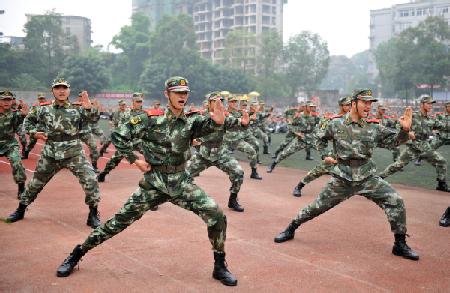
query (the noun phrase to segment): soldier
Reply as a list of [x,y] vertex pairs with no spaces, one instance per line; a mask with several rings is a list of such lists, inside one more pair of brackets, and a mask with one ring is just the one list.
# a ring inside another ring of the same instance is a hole
[[[224,109],[221,102],[216,103],[209,118],[205,119],[201,116],[195,116],[188,120],[184,113],[184,107],[188,99],[190,90],[186,79],[181,77],[171,77],[165,83],[165,89],[164,93],[168,100],[168,107],[162,116],[147,116],[146,114],[133,117],[127,124],[123,125],[114,131],[112,137],[113,143],[117,149],[124,153],[128,161],[138,167],[144,174],[144,178],[140,181],[138,189],[134,192],[117,214],[95,230],[88,236],[84,243],[75,247],[73,251],[60,266],[57,271],[57,277],[68,277],[82,257],[91,249],[117,234],[142,217],[147,210],[168,201],[183,208],[191,211],[200,216],[208,227],[208,235],[214,251],[214,266],[213,277],[226,285],[233,286],[237,285],[237,279],[228,271],[225,261],[226,217],[213,199],[192,182],[192,178],[185,171],[186,159],[189,155],[192,140],[221,130],[225,119]],[[131,142],[138,138],[142,139],[145,160],[139,160],[130,147]]]
[[[22,157],[24,157],[26,148],[27,148],[27,141],[26,134],[23,129],[23,127],[19,127],[16,134],[18,135],[20,144],[21,144],[22,153]],[[21,99],[19,103],[17,103],[15,95],[13,97],[11,108],[12,111],[20,111],[22,107],[23,108],[24,103]]]
[[[229,129],[224,136],[224,143],[231,154],[234,150],[238,150],[246,154],[250,162],[250,166],[252,171],[250,177],[251,179],[262,180],[257,171],[257,160],[258,160],[256,151],[252,145],[243,139],[248,134],[242,130],[238,129]],[[228,111],[233,117],[238,118],[242,118],[242,112],[240,112],[238,108],[238,104],[239,98],[235,96],[231,96],[228,101]]]
[[[98,103],[92,103],[92,106],[95,110],[95,116],[91,116],[90,120],[83,120],[80,124],[79,136],[81,141],[88,146],[89,150],[89,154],[93,168],[95,173],[99,173],[98,169],[97,164],[99,156],[99,152],[97,150],[97,145],[90,126],[93,123],[98,121],[100,117],[100,114],[98,110],[99,106]],[[78,97],[78,101],[71,104],[77,107],[82,107],[82,92],[79,92]]]
[[[304,112],[305,108],[305,102],[300,102],[298,106],[294,108],[286,110],[285,113],[285,119],[286,117],[288,123],[291,124],[294,119],[298,117]],[[276,159],[279,153],[281,153],[291,142],[297,138],[297,135],[293,132],[289,130],[293,129],[289,127],[288,133],[286,135],[285,139],[278,147],[272,156],[272,159]]]
[[[131,117],[137,116],[145,113],[142,108],[143,100],[143,93],[133,93],[132,103],[132,107],[129,112],[123,111],[121,107],[118,114],[116,114],[118,118],[112,118],[118,120],[125,121]],[[103,171],[99,174],[97,178],[98,182],[104,182],[107,174],[108,174],[120,164],[121,160],[125,157],[123,153],[118,150],[116,150],[111,159],[107,162]],[[138,139],[132,142],[132,146],[134,150],[140,151],[140,140]],[[119,128],[122,123],[116,121]]]
[[400,170],[407,165],[412,160],[420,157],[432,164],[436,169],[438,185],[435,189],[446,192],[450,192],[446,182],[447,162],[443,156],[433,149],[430,142],[430,138],[433,134],[433,129],[437,129],[441,128],[440,123],[431,117],[430,115],[434,101],[431,96],[427,95],[420,96],[420,111],[413,114],[412,127],[413,137],[407,144],[405,149],[401,153],[397,161],[387,166],[385,170],[379,174],[384,179]]
[[[377,113],[375,117],[379,122],[381,124],[387,127],[396,129],[398,122],[393,116],[390,116],[386,115],[387,107],[388,106],[382,105],[378,105],[377,108]],[[398,147],[394,147],[390,149],[388,149],[392,151],[393,159],[394,163],[397,160],[400,154],[400,148]]]
[[[32,105],[30,112],[36,112],[39,107],[44,106],[51,104],[51,102],[48,102],[44,93],[38,93],[37,96],[37,100],[38,102]],[[25,150],[22,155],[22,159],[28,159],[29,155],[29,154],[36,144],[37,143],[37,139],[36,139],[32,136],[29,137],[29,142]]]
[[[308,172],[306,176],[298,183],[293,192],[293,196],[301,197],[301,191],[303,187],[307,184],[324,175],[330,174],[331,170],[335,166],[332,164],[326,164],[325,162],[321,162]],[[338,103],[339,104],[340,112],[336,115],[331,116],[323,118],[319,125],[319,130],[325,130],[330,122],[335,119],[339,119],[340,118],[350,111],[352,98],[351,96],[347,96],[340,99]]]
[[18,187],[18,198],[23,191],[24,191],[26,178],[25,170],[22,163],[19,152],[19,146],[15,136],[16,133],[20,131],[24,119],[28,112],[28,106],[24,105],[19,111],[12,111],[12,103],[14,95],[11,91],[1,91],[0,94],[0,156],[6,156],[11,166],[14,180]]
[[[391,225],[391,229],[395,236],[392,254],[413,260],[418,260],[419,256],[406,244],[406,214],[403,200],[387,182],[376,175],[376,167],[371,157],[376,143],[395,144],[404,142],[408,139],[408,135],[411,125],[412,110],[407,108],[403,118],[399,122],[401,127],[398,132],[378,124],[371,124],[366,122],[372,103],[376,101],[372,94],[371,90],[365,89],[354,92],[351,111],[339,119],[332,120],[320,134],[318,142],[318,148],[323,151],[323,158],[326,163],[337,164],[332,170],[333,177],[321,192],[316,200],[301,210],[285,231],[276,236],[274,242],[279,243],[294,239],[295,231],[300,225],[309,221],[356,194],[363,196],[373,201],[384,210]],[[333,142],[333,152],[325,150],[329,140]],[[333,153],[336,155],[336,159],[329,156]]]
[[291,127],[290,131],[296,135],[297,139],[291,141],[288,146],[282,150],[268,168],[266,172],[271,173],[277,164],[291,155],[305,148],[309,145],[315,145],[315,132],[320,119],[312,113],[316,105],[311,101],[307,101],[305,109],[303,115],[295,117],[291,124],[290,128]]
[[[241,130],[242,134],[242,140],[246,142],[252,146],[255,151],[257,155],[257,163],[260,163],[259,154],[260,146],[259,148],[259,143],[253,132],[253,127],[249,127]],[[240,109],[241,113],[248,110],[248,98],[244,96],[240,100]],[[250,120],[250,126],[255,123],[256,123],[257,117],[256,108],[254,105],[252,109],[255,111],[251,113]]]
[[[12,223],[23,219],[25,214],[25,210],[37,197],[40,192],[56,173],[65,168],[69,169],[78,179],[86,194],[85,202],[89,207],[89,214],[87,220],[87,225],[93,228],[97,227],[100,223],[97,207],[100,200],[99,190],[94,171],[92,166],[86,158],[79,137],[80,128],[79,127],[83,119],[87,120],[96,115],[96,111],[92,109],[91,103],[88,97],[87,92],[83,92],[81,102],[83,107],[75,107],[70,104],[68,100],[70,93],[70,86],[68,82],[62,78],[58,78],[53,81],[52,88],[52,92],[55,99],[51,106],[41,107],[35,112],[30,112],[23,123],[30,136],[46,141],[44,146],[33,177],[31,181],[27,183],[26,190],[21,195],[19,206],[16,211],[7,218],[7,222]],[[39,131],[43,125],[45,132]]]
[[251,130],[254,136],[258,139],[262,140],[263,144],[263,154],[269,154],[268,149],[269,139],[267,133],[266,135],[265,126],[265,121],[270,115],[270,113],[265,113],[264,110],[264,103],[262,102],[253,102],[250,107],[250,115],[253,115],[253,113],[256,113],[256,119],[251,123],[250,124]]
[[[235,118],[234,116],[228,115],[225,120],[224,126],[221,131],[217,131],[207,136],[205,136],[196,140],[199,145],[199,149],[193,156],[188,163],[187,172],[192,177],[199,176],[200,173],[209,167],[214,166],[223,171],[228,175],[231,182],[229,202],[228,203],[228,207],[233,210],[239,212],[243,212],[244,208],[239,203],[237,199],[238,194],[243,181],[244,172],[236,159],[232,157],[225,145],[222,143],[224,135],[228,129],[237,128],[248,125],[249,121],[249,117],[247,112],[243,111],[243,114],[242,118]],[[209,102],[209,108],[204,114],[205,120],[210,118],[209,112],[213,110],[218,100],[223,101],[223,98],[220,94],[220,92],[213,92],[206,95],[206,98]]]
[[439,113],[436,116],[437,123],[439,124],[439,130],[437,133],[436,138],[432,143],[432,148],[436,150],[443,146],[444,145],[450,145],[450,101],[445,102],[445,112]]
[[[110,117],[111,120],[110,123],[113,127],[113,128],[117,128],[120,125],[129,121],[130,117],[130,109],[128,109],[125,100],[122,99],[118,101],[119,107]],[[103,156],[103,154],[107,152],[107,149],[111,143],[111,135],[108,135],[99,151],[99,156]]]

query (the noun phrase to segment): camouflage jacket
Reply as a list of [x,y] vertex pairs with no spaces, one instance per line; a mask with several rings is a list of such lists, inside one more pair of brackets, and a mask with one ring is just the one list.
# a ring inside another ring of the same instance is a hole
[[[228,150],[223,142],[224,138],[224,134],[231,129],[241,128],[241,119],[233,116],[232,115],[228,115],[225,120],[223,127],[218,131],[216,131],[197,140],[201,143],[198,153],[203,157],[212,161],[219,159],[221,155],[228,151]],[[209,111],[205,111],[203,119],[210,119]]]
[[[256,114],[256,120],[251,120],[249,126],[250,124],[250,128],[258,128],[265,129],[265,121],[270,115],[270,113],[266,113],[258,112]],[[250,116],[254,114],[253,113],[249,113]]]
[[217,125],[212,119],[199,116],[189,118],[183,113],[177,118],[170,109],[166,109],[164,115],[158,116],[149,116],[145,113],[130,119],[130,121],[120,126],[113,131],[111,137],[114,145],[127,159],[132,164],[138,157],[133,153],[132,142],[137,139],[141,139],[142,143],[142,150],[146,161],[154,166],[177,166],[186,162],[190,157],[190,148],[192,140],[212,133],[221,129],[223,125]]
[[441,124],[435,119],[429,115],[427,117],[420,112],[413,112],[413,119],[412,123],[411,130],[415,135],[415,140],[409,140],[407,144],[411,147],[421,152],[430,151],[432,148],[430,144],[431,141],[434,136],[433,130],[439,129]]
[[125,111],[116,110],[116,111],[112,113],[111,119],[113,123],[115,129],[116,128],[129,121],[131,117],[131,113],[130,109],[125,109]]
[[436,118],[439,128],[439,137],[443,139],[449,140],[450,138],[450,114],[448,113],[441,113],[436,116]]
[[[348,113],[341,118],[334,119],[329,122],[326,128],[318,133],[318,150],[322,152],[322,158],[329,156],[337,158],[338,162],[332,170],[332,174],[343,179],[350,181],[361,181],[376,174],[376,166],[372,159],[373,150],[377,145],[390,146],[396,146],[407,141],[408,137],[408,132],[385,127],[377,123],[369,123],[363,118],[357,123],[352,122]],[[333,150],[327,149],[328,141],[332,141]]]
[[58,160],[65,159],[81,155],[83,151],[79,136],[81,127],[84,122],[93,119],[97,114],[97,109],[87,110],[81,107],[75,106],[67,102],[62,106],[58,106],[54,101],[51,105],[44,107],[40,107],[35,111],[29,113],[26,117],[24,123],[24,127],[29,134],[33,135],[37,132],[43,129],[48,138],[41,154]]
[[[100,118],[100,112],[97,110],[93,111],[92,112],[92,117],[91,115],[90,119],[82,119],[80,126],[80,129],[79,133],[80,135],[84,134],[91,133],[93,124],[97,124]],[[72,104],[73,107],[81,109],[82,108],[81,103],[77,102],[73,103]]]
[[393,117],[385,115],[381,116],[378,115],[374,117],[379,120],[379,123],[386,127],[392,128],[396,128],[399,124],[398,125],[398,120],[397,120]]
[[296,109],[288,109],[284,112],[285,118],[289,119],[293,119],[296,115],[298,110]]
[[308,144],[315,144],[316,138],[316,134],[320,120],[321,119],[317,116],[309,115],[308,116],[304,115],[300,115],[300,116],[294,118],[292,122],[289,127],[289,130],[294,133],[296,132],[300,132],[304,134],[303,138],[298,138]]
[[[246,129],[250,128],[248,127],[244,127],[240,125],[236,126],[228,129],[224,135],[224,143],[234,143],[239,140],[243,139],[246,135]],[[229,113],[229,117],[233,117],[237,119],[239,119],[242,117],[242,113],[239,111],[234,111]]]
[[9,151],[12,146],[18,146],[18,143],[14,135],[22,128],[22,124],[24,117],[20,112],[8,110],[0,114],[0,155],[4,155],[5,153]]

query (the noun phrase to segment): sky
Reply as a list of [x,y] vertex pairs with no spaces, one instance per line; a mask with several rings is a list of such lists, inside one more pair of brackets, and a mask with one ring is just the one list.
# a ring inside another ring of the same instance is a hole
[[[284,7],[284,40],[297,33],[306,30],[319,34],[328,44],[330,55],[346,55],[350,57],[356,53],[369,49],[369,34],[370,10],[390,7],[395,4],[408,2],[408,0],[289,0]],[[76,15],[91,18],[93,45],[101,44],[106,49],[113,36],[119,32],[121,27],[130,23],[131,9],[131,0],[4,0],[0,0],[0,10],[5,10],[4,14],[0,16],[0,30],[6,36],[24,36],[23,27],[26,21],[25,14],[41,14],[53,9],[57,12],[66,15]]]

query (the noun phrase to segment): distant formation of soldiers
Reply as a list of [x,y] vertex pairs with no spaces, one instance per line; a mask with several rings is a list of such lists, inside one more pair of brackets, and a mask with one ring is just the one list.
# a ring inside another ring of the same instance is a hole
[[[330,181],[314,201],[299,211],[287,228],[277,235],[273,241],[280,243],[293,239],[299,227],[354,195],[361,195],[373,201],[384,210],[394,235],[393,254],[417,261],[420,256],[406,244],[406,215],[403,200],[385,179],[396,172],[401,171],[411,160],[424,160],[436,167],[437,191],[450,192],[447,182],[447,160],[437,151],[441,146],[450,144],[450,102],[446,102],[444,111],[433,115],[432,108],[435,102],[431,96],[425,94],[419,98],[420,109],[415,113],[408,107],[400,117],[386,115],[388,108],[379,104],[375,115],[371,115],[371,104],[377,101],[370,89],[355,90],[351,96],[342,97],[337,103],[340,112],[319,114],[314,101],[307,101],[285,110],[283,119],[275,117],[273,107],[267,108],[254,91],[251,95],[240,95],[222,91],[212,92],[206,95],[202,108],[187,106],[190,90],[189,83],[185,78],[177,76],[168,79],[164,85],[164,94],[167,100],[167,109],[160,108],[160,102],[155,102],[150,109],[143,109],[144,94],[133,93],[131,107],[123,100],[119,100],[117,110],[111,114],[111,133],[105,136],[99,127],[100,105],[95,99],[91,101],[86,91],[80,92],[76,101],[69,102],[70,84],[63,78],[55,79],[51,86],[53,100],[49,101],[44,94],[38,94],[36,103],[30,108],[9,91],[0,91],[0,156],[5,156],[11,164],[14,179],[18,187],[19,206],[5,221],[12,223],[23,219],[26,211],[52,177],[63,168],[69,169],[78,179],[85,193],[85,202],[89,209],[86,224],[94,229],[82,244],[78,244],[57,270],[57,277],[69,276],[78,262],[87,252],[125,229],[149,210],[155,211],[161,203],[170,202],[195,213],[206,223],[214,255],[213,277],[228,286],[236,286],[237,280],[228,269],[225,259],[226,217],[215,201],[192,181],[207,168],[214,166],[226,173],[231,183],[228,207],[235,212],[244,212],[244,207],[239,203],[238,196],[245,177],[243,169],[235,156],[236,151],[244,153],[248,158],[251,169],[250,179],[263,180],[257,170],[261,155],[269,155],[270,135],[269,122],[283,122],[287,133],[285,139],[275,151],[266,172],[271,173],[279,163],[298,151],[305,150],[307,160],[313,160],[310,150],[315,149],[321,154],[321,160],[294,188],[293,195],[300,198],[304,186],[323,175],[331,175]],[[97,207],[100,200],[99,182],[104,182],[107,175],[120,163],[124,158],[145,173],[137,188],[117,214],[102,224]],[[27,159],[39,139],[44,143],[33,177],[25,186],[26,174],[21,160]],[[392,150],[394,162],[379,174],[372,159],[373,151],[376,147]],[[98,170],[97,160],[107,152],[111,142],[116,148],[103,170]],[[447,208],[439,222],[444,228],[450,226],[450,208]],[[88,147],[90,161],[86,158],[82,142]],[[96,138],[103,138],[101,146],[97,148]],[[398,147],[405,143],[403,150]]]

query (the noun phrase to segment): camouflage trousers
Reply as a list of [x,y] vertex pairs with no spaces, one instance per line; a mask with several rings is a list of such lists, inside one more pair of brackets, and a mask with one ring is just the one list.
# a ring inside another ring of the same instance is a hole
[[90,133],[85,133],[80,136],[80,140],[86,144],[88,146],[89,150],[89,156],[91,160],[92,163],[96,163],[97,162],[99,157],[99,153],[97,149],[97,144],[96,144],[94,136]]
[[108,161],[105,166],[104,171],[103,169],[102,173],[108,174],[119,165],[121,161],[124,157],[121,152],[117,151],[115,151],[113,155]]
[[250,135],[246,135],[243,140],[251,145],[255,150],[258,155],[259,152],[259,148],[260,150],[258,139],[252,134],[248,134]]
[[268,146],[269,142],[269,140],[268,136],[261,128],[257,127],[255,128],[254,129],[254,136],[258,139],[262,140],[263,144],[263,146]]
[[[22,163],[21,158],[19,151],[19,147],[15,141],[15,144],[14,144],[9,147],[8,147],[6,152],[2,154],[0,154],[0,157],[5,156],[8,160],[10,163],[12,170],[14,180],[16,184],[23,183],[26,181],[26,176],[24,167]],[[0,148],[3,149],[3,147]]]
[[345,200],[357,194],[361,195],[374,202],[383,209],[387,217],[391,227],[391,231],[397,234],[405,234],[407,230],[406,227],[406,213],[403,200],[394,189],[390,186],[388,182],[377,176],[372,176],[361,182],[351,182],[335,177],[332,178],[314,201],[301,210],[294,220],[299,225],[311,220],[316,217],[334,207]]
[[288,157],[297,152],[305,148],[307,146],[306,145],[303,141],[298,139],[294,139],[278,154],[274,161],[277,164]]
[[90,125],[91,131],[92,134],[100,138],[100,136],[101,138],[104,134],[103,130],[100,129],[98,125],[99,124],[93,124],[95,125]]
[[397,172],[402,169],[409,164],[412,160],[419,158],[428,162],[436,168],[437,178],[440,181],[446,181],[447,166],[447,162],[443,156],[435,150],[431,149],[425,152],[422,152],[413,147],[407,145],[405,149],[402,151],[398,160],[386,167],[384,171],[379,174],[383,179]]
[[166,174],[154,171],[150,171],[145,174],[143,179],[140,181],[138,189],[132,194],[124,205],[115,215],[100,226],[93,230],[82,245],[82,250],[87,251],[97,246],[103,242],[119,233],[136,221],[141,218],[146,211],[163,203],[169,202],[187,210],[191,211],[197,215],[207,224],[208,236],[214,251],[219,252],[224,252],[224,246],[226,238],[226,228],[227,224],[226,217],[213,199],[208,196],[204,191],[194,184],[186,172],[180,172],[172,174]]
[[100,195],[98,183],[92,166],[83,153],[78,156],[61,160],[56,160],[53,158],[42,155],[37,164],[33,178],[28,183],[25,191],[21,196],[20,202],[26,205],[30,205],[37,197],[44,187],[53,177],[57,173],[62,169],[65,168],[69,169],[78,179],[85,193],[85,203],[92,207],[97,207],[100,200]]
[[277,155],[283,151],[296,137],[289,134],[285,137],[285,140],[279,145],[274,154]]
[[212,166],[214,166],[226,173],[229,177],[230,183],[231,181],[230,193],[239,193],[241,186],[243,182],[244,172],[238,162],[235,158],[228,154],[223,152],[219,154],[217,158],[216,157],[212,160],[204,157],[197,152],[196,152],[190,160],[186,169],[187,173],[192,177],[197,177],[203,171]]
[[27,144],[26,134],[25,131],[19,131],[17,134],[19,138],[19,141],[22,147],[22,151],[23,150],[26,148]]
[[242,152],[246,154],[250,162],[251,169],[252,168],[256,168],[257,166],[258,158],[257,153],[253,146],[247,142],[243,140],[237,140],[239,141],[231,142],[227,142],[226,148],[231,152],[235,150],[241,151]]
[[32,136],[30,136],[29,139],[29,144],[27,146],[27,151],[29,151],[30,152],[35,146],[37,142],[37,139]]
[[322,162],[309,171],[307,174],[301,181],[305,185],[321,177],[321,176],[330,174],[331,170],[333,169],[335,165],[331,164],[327,164],[323,162]]

